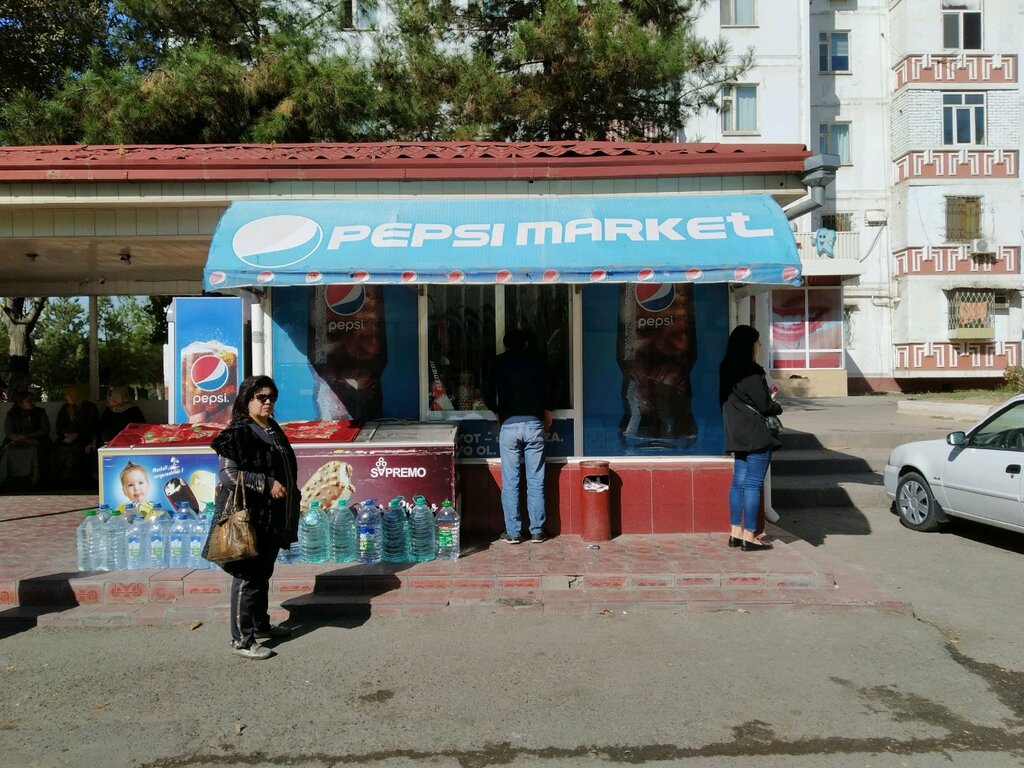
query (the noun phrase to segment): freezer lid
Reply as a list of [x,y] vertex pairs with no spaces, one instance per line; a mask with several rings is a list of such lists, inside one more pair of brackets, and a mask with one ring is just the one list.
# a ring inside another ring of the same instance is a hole
[[451,423],[409,422],[400,423],[385,421],[372,421],[365,424],[354,442],[358,443],[406,445],[454,445],[458,426]]

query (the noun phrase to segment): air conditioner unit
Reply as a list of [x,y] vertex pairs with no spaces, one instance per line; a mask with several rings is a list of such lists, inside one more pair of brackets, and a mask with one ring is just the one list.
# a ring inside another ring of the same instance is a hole
[[989,240],[984,238],[977,238],[970,241],[970,252],[977,255],[984,254],[991,254],[994,252],[994,248]]
[[884,226],[887,222],[887,213],[883,210],[866,210],[864,214],[864,221],[867,226]]
[[1006,294],[997,294],[994,295],[991,306],[995,310],[1005,310],[1010,308],[1010,297]]

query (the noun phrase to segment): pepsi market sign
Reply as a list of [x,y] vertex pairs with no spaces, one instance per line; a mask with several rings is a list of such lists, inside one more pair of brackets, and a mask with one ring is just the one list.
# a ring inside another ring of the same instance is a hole
[[211,290],[248,286],[378,283],[685,282],[732,282],[795,283],[800,277],[799,255],[787,219],[778,204],[769,196],[650,196],[642,197],[317,200],[233,203],[223,216],[214,235],[204,277]]

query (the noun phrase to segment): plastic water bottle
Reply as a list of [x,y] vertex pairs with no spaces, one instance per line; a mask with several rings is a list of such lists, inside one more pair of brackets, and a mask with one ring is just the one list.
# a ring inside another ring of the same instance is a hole
[[175,516],[174,520],[169,530],[168,547],[168,568],[188,568],[189,538],[191,525],[189,515],[183,507]]
[[376,505],[375,500],[364,501],[357,518],[358,550],[358,559],[360,563],[376,563],[381,561],[382,553],[382,517],[379,509]]
[[[212,527],[213,521],[216,514],[215,505],[211,502],[206,502],[203,513],[199,518],[199,522],[202,523],[204,532],[204,540],[200,547],[200,551],[205,545],[205,539],[208,538],[209,532]],[[216,569],[220,567],[217,564],[201,558],[202,567],[209,569]]]
[[353,561],[357,559],[358,551],[358,536],[355,516],[347,504],[347,500],[340,500],[331,514],[330,525],[331,560],[340,563]]
[[211,519],[204,514],[200,514],[190,522],[188,537],[188,567],[194,569],[207,569],[211,563],[202,558],[202,551],[209,533],[209,526]]
[[148,567],[149,526],[145,518],[141,515],[136,515],[129,525],[126,532],[126,559],[128,570],[134,570],[143,569]]
[[396,563],[411,561],[411,551],[408,533],[407,516],[402,506],[403,497],[397,497],[392,499],[384,513],[382,525],[382,561]]
[[189,522],[193,522],[196,518],[196,512],[192,510],[191,505],[187,502],[182,502],[178,507],[179,512],[185,513]]
[[163,507],[162,503],[156,502],[158,503],[153,504],[148,513],[147,516],[151,521],[158,517],[165,516],[170,520],[170,514]]
[[154,508],[148,526],[147,568],[168,568],[169,557],[168,544],[170,530],[172,522],[168,514],[158,503]]
[[138,515],[138,506],[135,502],[129,501],[124,504],[124,510],[123,515],[126,525],[130,526]]
[[436,522],[432,511],[423,496],[414,497],[414,506],[410,515],[412,561],[417,562],[422,562],[434,560],[436,556]]
[[298,534],[301,557],[301,561],[305,563],[321,563],[327,561],[329,553],[329,518],[322,512],[319,501],[313,500],[300,518]]
[[279,551],[276,562],[282,564],[292,564],[300,562],[301,558],[301,554],[299,542],[297,541],[292,543],[290,547],[282,547]]
[[128,526],[119,510],[113,508],[110,512],[110,517],[105,525],[107,536],[107,569],[115,571],[124,570],[127,566],[126,534]]
[[85,517],[79,525],[76,532],[78,571],[107,571],[106,559],[107,545],[107,534],[102,519],[98,517],[95,509],[85,510]]
[[460,516],[452,505],[451,501],[445,500],[436,516],[437,536],[437,559],[458,559],[460,552]]
[[108,504],[99,504],[97,511],[97,515],[105,524],[111,516],[111,510]]

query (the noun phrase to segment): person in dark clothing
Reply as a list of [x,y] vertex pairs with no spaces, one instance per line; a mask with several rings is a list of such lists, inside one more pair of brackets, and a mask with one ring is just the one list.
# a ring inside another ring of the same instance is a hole
[[297,467],[295,455],[282,429],[272,417],[279,391],[270,376],[250,376],[243,381],[233,406],[231,423],[211,442],[219,457],[218,485],[216,495],[217,519],[233,511],[232,499],[241,472],[247,508],[255,535],[258,554],[252,558],[225,564],[224,569],[233,576],[230,617],[233,653],[247,659],[262,660],[272,655],[272,651],[256,642],[258,638],[289,636],[291,629],[271,625],[268,613],[269,583],[280,547],[288,546],[297,540],[300,495],[296,480]]
[[51,452],[52,476],[54,485],[59,488],[76,487],[90,484],[95,473],[89,470],[88,460],[99,416],[96,405],[87,399],[87,390],[84,386],[74,385],[65,388],[65,401],[58,413],[55,424],[56,439]]
[[0,490],[6,490],[9,485],[25,484],[27,491],[36,489],[45,470],[49,443],[50,423],[46,412],[36,405],[36,395],[29,390],[15,393],[12,406],[5,417],[3,439],[0,443]]
[[107,396],[107,406],[100,416],[93,441],[92,450],[100,448],[105,445],[130,424],[136,423],[140,424],[146,423],[146,419],[132,397],[127,387],[112,387]]
[[772,548],[770,544],[758,543],[755,538],[761,501],[761,492],[773,450],[782,444],[770,433],[764,416],[781,414],[782,407],[774,401],[767,384],[764,369],[755,361],[761,346],[758,331],[749,325],[739,325],[731,332],[719,371],[720,376],[719,399],[723,416],[726,451],[734,454],[734,468],[729,497],[731,531],[728,543],[730,547],[739,547],[744,551],[758,551]]
[[521,518],[519,506],[520,462],[525,462],[530,542],[543,542],[546,538],[543,527],[546,520],[544,490],[544,430],[551,427],[555,392],[553,376],[547,363],[533,348],[530,335],[518,328],[506,333],[503,341],[506,351],[496,357],[484,382],[483,399],[488,408],[496,414],[500,425],[499,442],[502,477],[501,497],[506,529],[500,536],[501,541],[517,545],[521,539]]

